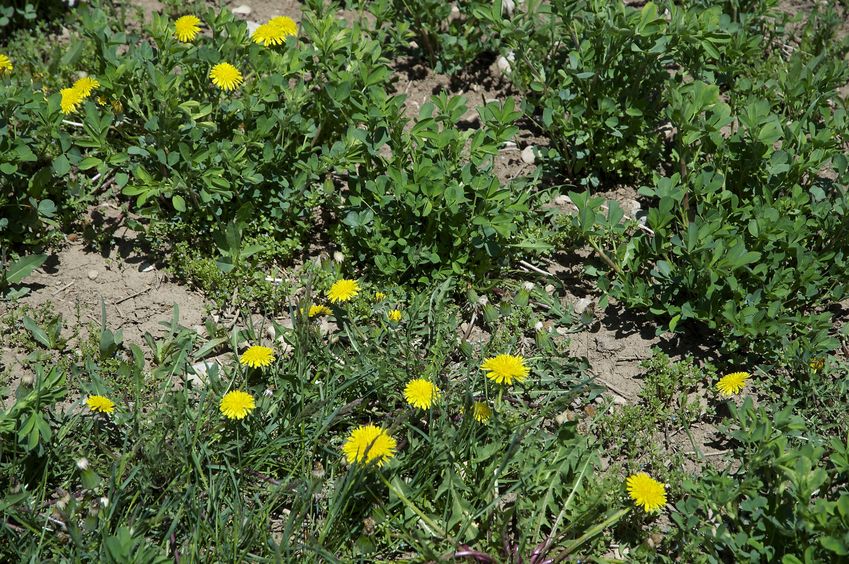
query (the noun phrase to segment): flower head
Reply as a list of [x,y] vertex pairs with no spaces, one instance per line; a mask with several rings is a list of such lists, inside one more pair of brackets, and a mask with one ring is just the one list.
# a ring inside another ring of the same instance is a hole
[[737,394],[746,386],[746,381],[750,378],[750,374],[746,372],[735,372],[727,375],[720,379],[716,386],[716,388],[722,396],[729,397]]
[[234,66],[229,63],[224,62],[216,65],[210,70],[209,75],[214,85],[225,91],[230,91],[238,88],[244,79],[240,71]]
[[385,462],[394,457],[397,444],[395,439],[380,427],[371,424],[358,427],[352,431],[342,449],[348,463],[361,462],[371,463],[375,461],[378,467],[382,466]]
[[523,382],[531,370],[525,365],[523,357],[506,354],[500,354],[495,357],[486,359],[481,366],[482,370],[487,371],[486,376],[491,380],[497,383],[502,384],[512,385],[513,381]]
[[61,90],[61,99],[60,106],[63,113],[67,115],[76,112],[79,106],[85,99],[85,98],[79,89],[71,87],[73,88],[65,88]]
[[7,73],[11,73],[14,67],[10,59],[7,55],[0,54],[0,74]]
[[184,43],[193,41],[200,31],[201,20],[197,17],[193,15],[186,15],[177,19],[174,24],[176,37],[179,41]]
[[96,78],[88,76],[79,78],[72,87],[79,92],[83,99],[88,98],[95,89],[100,87],[100,83]]
[[491,417],[493,413],[492,409],[485,403],[478,401],[474,401],[472,407],[472,413],[474,420],[483,423],[487,423]]
[[812,371],[817,372],[823,369],[825,365],[825,358],[815,358],[810,360],[809,365]]
[[109,399],[103,396],[97,395],[93,395],[86,398],[86,403],[91,411],[110,414],[114,411],[115,404]]
[[645,512],[655,512],[662,508],[666,503],[666,499],[665,484],[654,479],[644,472],[642,472],[629,476],[626,481],[628,493],[637,506],[642,506]]
[[236,390],[229,392],[222,397],[219,407],[222,414],[229,419],[244,419],[255,407],[255,402],[253,396],[243,391]]
[[327,306],[323,305],[315,305],[315,304],[309,307],[308,316],[311,318],[318,316],[330,315],[332,312]]
[[374,297],[375,301],[381,301],[386,298],[386,294],[382,292],[378,291],[374,293]]
[[240,363],[254,368],[260,368],[268,366],[274,361],[274,354],[272,349],[267,347],[255,345],[248,348],[240,357]]
[[269,24],[278,28],[287,35],[297,35],[297,25],[294,20],[286,16],[276,16],[268,21]]
[[297,24],[290,18],[283,16],[273,18],[266,23],[259,26],[252,35],[252,39],[255,43],[260,44],[265,46],[278,45],[285,43],[287,37],[297,35]]
[[388,312],[387,316],[389,320],[396,323],[400,322],[402,315],[401,311],[397,309],[393,309]]
[[434,384],[427,380],[419,378],[409,381],[405,387],[404,394],[405,398],[409,405],[419,409],[429,409],[434,401],[438,400],[441,395],[440,389]]
[[328,299],[333,303],[338,303],[347,302],[357,295],[360,289],[358,282],[355,280],[342,279],[335,282],[331,287],[327,295]]

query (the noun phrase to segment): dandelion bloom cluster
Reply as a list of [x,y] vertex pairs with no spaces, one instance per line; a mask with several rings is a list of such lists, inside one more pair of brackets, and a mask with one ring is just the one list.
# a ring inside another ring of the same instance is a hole
[[327,306],[323,305],[312,305],[309,309],[308,313],[308,317],[312,318],[318,316],[330,315],[332,312]]
[[259,26],[252,35],[252,40],[256,43],[266,46],[279,45],[285,43],[287,37],[297,35],[297,25],[291,18],[284,16],[278,16]]
[[109,399],[103,396],[97,395],[91,395],[86,400],[86,404],[92,412],[97,412],[111,414],[114,410],[115,404]]
[[380,427],[373,425],[363,425],[353,430],[342,448],[348,463],[361,462],[371,463],[375,462],[379,468],[395,455],[395,450],[397,446],[396,440]]
[[643,472],[629,476],[626,481],[628,494],[638,507],[642,506],[644,511],[648,513],[657,511],[665,505],[667,500],[666,498],[665,485]]
[[419,378],[410,381],[406,386],[404,392],[405,398],[409,405],[419,409],[429,409],[432,405],[441,395],[440,389],[434,384],[427,380]]
[[493,413],[492,409],[485,403],[478,401],[474,401],[472,407],[472,415],[475,421],[482,423],[486,423],[491,417]]
[[401,321],[402,315],[401,311],[397,309],[393,309],[388,312],[387,316],[389,320],[396,323]]
[[74,84],[73,88],[77,89],[84,98],[88,98],[94,90],[100,87],[100,82],[95,78],[87,76],[79,78]]
[[487,372],[486,377],[499,384],[503,384],[512,385],[513,381],[520,382],[524,381],[529,374],[530,370],[525,364],[523,357],[506,354],[500,354],[495,357],[489,358],[484,361],[480,368]]
[[0,74],[7,73],[11,73],[14,67],[9,57],[4,54],[0,54]]
[[193,15],[186,15],[177,19],[174,24],[176,37],[181,42],[185,43],[193,41],[200,31],[201,20],[197,17]]
[[229,419],[244,419],[255,407],[255,402],[253,396],[245,392],[236,390],[229,392],[222,397],[219,407],[222,414]]
[[209,76],[215,86],[225,91],[230,91],[234,90],[240,86],[244,80],[242,74],[236,67],[226,61],[213,66],[209,73]]
[[86,76],[79,79],[69,88],[65,88],[61,90],[61,100],[60,104],[61,110],[66,115],[77,111],[79,107],[92,93],[96,89],[100,87],[99,81],[95,78]]
[[328,299],[333,303],[342,303],[350,300],[357,295],[360,289],[358,282],[355,280],[342,279],[335,282],[331,287],[327,295]]
[[273,350],[271,348],[255,345],[248,348],[241,356],[239,360],[242,365],[246,365],[252,368],[262,368],[270,365],[274,360]]
[[735,372],[727,375],[720,379],[716,386],[716,388],[722,396],[729,397],[738,394],[746,386],[746,381],[750,378],[750,374],[747,372]]

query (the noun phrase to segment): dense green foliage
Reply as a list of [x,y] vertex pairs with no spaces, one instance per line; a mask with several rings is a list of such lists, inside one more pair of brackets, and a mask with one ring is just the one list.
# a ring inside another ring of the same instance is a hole
[[[140,23],[126,6],[96,1],[67,14],[67,37],[53,42],[44,3],[24,2],[0,10],[0,32],[15,70],[0,73],[0,385],[9,387],[0,416],[0,552],[4,560],[201,561],[427,560],[530,561],[622,557],[639,562],[821,562],[849,558],[849,390],[846,357],[849,326],[835,323],[849,289],[849,113],[845,5],[820,2],[793,16],[772,0],[700,0],[630,3],[599,0],[509,1],[359,0],[344,20],[333,5],[309,1],[293,35],[274,46],[260,45],[232,12],[168,0],[164,12]],[[103,201],[120,208],[122,221],[181,279],[198,287],[218,310],[242,311],[232,322],[209,318],[202,329],[181,327],[177,308],[163,334],[131,342],[107,323],[105,302],[99,324],[14,304],[30,290],[25,280],[72,231],[84,230],[88,243],[109,246],[111,232],[80,217]],[[578,308],[572,298],[586,291],[600,297],[598,304],[649,313],[661,332],[679,332],[716,348],[678,361],[656,350],[631,397],[595,376],[568,345],[569,333],[593,329],[598,311]],[[437,91],[414,111],[399,85],[404,69],[424,67],[462,81],[498,60],[502,97],[482,101]],[[341,447],[354,427],[379,424],[397,441],[397,453],[382,468],[346,460]],[[641,510],[627,494],[625,477],[644,471],[667,485],[660,515]],[[531,370],[527,381],[507,386],[485,378],[480,363],[501,353],[522,354]],[[534,171],[518,177],[496,167],[523,130],[534,138]],[[242,420],[228,420],[219,405],[225,393],[237,389],[253,394],[257,408]],[[426,410],[405,401],[405,385],[417,377],[435,383],[443,394]],[[722,398],[715,385],[723,373],[749,371],[744,397]],[[245,80],[232,90],[213,85],[209,70],[222,61],[236,66]],[[264,342],[278,358],[264,369],[245,367],[238,354]],[[540,270],[541,258],[583,263],[582,281]],[[177,40],[173,20],[191,11],[202,22],[197,38]],[[66,90],[85,76],[97,79],[95,90],[69,110]],[[360,293],[350,301],[329,299],[328,290],[339,279],[358,280]],[[85,400],[95,394],[115,401],[114,413],[94,413]],[[639,201],[635,218],[609,195],[621,189]],[[476,401],[493,408],[492,418],[476,418]],[[257,314],[287,322],[257,323]]]

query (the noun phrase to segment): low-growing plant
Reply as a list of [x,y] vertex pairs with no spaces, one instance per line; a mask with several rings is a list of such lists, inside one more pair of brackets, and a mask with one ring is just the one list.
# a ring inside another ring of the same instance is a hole
[[[705,417],[708,407],[697,397],[693,397],[699,386],[715,380],[715,371],[709,368],[702,370],[695,366],[692,357],[674,363],[666,354],[656,350],[651,359],[641,362],[644,373],[638,403],[618,406],[613,404],[597,409],[589,427],[596,434],[604,451],[618,453],[617,462],[624,464],[628,470],[635,471],[641,468],[653,468],[659,476],[676,482],[681,479],[682,466],[685,461],[692,463],[701,457],[700,446],[696,443],[692,433],[692,427]],[[682,456],[681,444],[692,455]]]
[[[517,131],[514,122],[521,116],[510,97],[502,102],[492,102],[479,109],[481,129],[461,130],[456,124],[468,110],[464,98],[442,94],[423,106],[418,119],[408,129],[402,117],[399,99],[387,101],[393,112],[390,117],[380,116],[383,127],[370,127],[358,134],[368,156],[348,182],[347,213],[342,223],[349,227],[348,244],[360,262],[372,261],[383,275],[423,283],[447,274],[464,277],[481,276],[502,266],[523,229],[533,224],[531,213],[538,203],[535,183],[521,180],[502,183],[493,170],[494,159],[500,149]],[[389,148],[389,156],[381,154],[381,148]]]
[[483,56],[497,52],[499,43],[498,27],[487,25],[486,18],[501,18],[505,10],[504,5],[501,1],[489,3],[472,0],[449,3],[432,0],[358,0],[359,10],[366,10],[374,16],[375,31],[386,35],[401,53],[412,53],[416,59],[423,60],[438,73],[458,74],[468,70]]
[[683,495],[671,517],[675,526],[665,542],[670,550],[684,559],[699,558],[707,562],[742,561],[780,561],[790,563],[841,560],[849,554],[849,440],[834,438],[830,442],[811,435],[804,421],[793,414],[791,409],[780,410],[771,415],[748,399],[740,406],[731,405],[733,419],[725,432],[737,445],[735,454],[745,460],[745,464],[732,463],[729,467],[706,468],[702,475],[682,482]]
[[[14,406],[0,417],[0,432],[19,436],[0,452],[0,481],[10,493],[0,507],[0,513],[11,526],[0,531],[3,557],[65,555],[106,560],[137,550],[152,562],[176,551],[187,558],[240,559],[249,554],[284,560],[330,554],[339,559],[397,557],[412,549],[424,556],[479,554],[501,559],[514,554],[574,555],[627,514],[628,508],[611,507],[594,493],[597,456],[573,424],[543,425],[570,403],[582,387],[578,364],[536,360],[527,387],[501,387],[485,377],[479,367],[481,355],[504,352],[504,343],[494,342],[468,356],[458,351],[457,309],[446,303],[448,282],[430,292],[409,297],[400,320],[390,319],[371,295],[362,294],[333,307],[334,328],[324,328],[306,314],[295,315],[291,329],[272,324],[274,341],[258,351],[259,365],[234,352],[263,343],[265,328],[252,325],[227,332],[211,326],[208,341],[180,325],[177,309],[163,337],[145,336],[148,352],[131,342],[105,352],[96,344],[81,348],[82,355],[68,369],[76,376],[66,405],[63,372],[38,370],[33,383],[20,383]],[[372,421],[398,441],[380,467],[346,459],[341,446],[349,431]],[[404,389],[415,378],[438,385],[438,395],[415,407]],[[221,398],[234,389],[252,397],[242,416],[232,415]],[[28,533],[46,520],[65,534],[42,538]],[[313,296],[304,294],[293,310],[324,300],[322,283]]]

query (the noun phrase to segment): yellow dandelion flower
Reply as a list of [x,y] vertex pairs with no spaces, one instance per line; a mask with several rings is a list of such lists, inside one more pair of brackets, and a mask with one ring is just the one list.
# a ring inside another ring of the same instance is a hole
[[809,365],[813,372],[817,372],[823,369],[825,364],[825,358],[815,358],[810,360]]
[[386,298],[386,294],[382,292],[378,291],[374,293],[374,297],[375,301],[381,301]]
[[371,463],[375,461],[379,468],[395,455],[395,450],[397,446],[396,440],[380,427],[373,425],[366,425],[358,427],[352,431],[342,448],[348,463],[361,462]]
[[729,397],[737,394],[746,386],[746,381],[750,378],[750,374],[747,372],[735,372],[727,375],[720,379],[716,386],[716,388],[722,396]]
[[475,421],[482,423],[487,423],[493,414],[492,409],[485,403],[478,401],[474,401],[472,407],[472,414]]
[[278,28],[286,36],[296,36],[298,31],[297,23],[292,19],[286,16],[278,16],[269,20],[268,24]]
[[244,79],[240,71],[231,64],[224,62],[216,65],[209,71],[209,76],[214,85],[225,91],[230,91],[238,88]]
[[222,397],[219,407],[222,414],[229,419],[244,419],[251,411],[255,409],[255,402],[253,396],[245,392],[236,390],[229,392]]
[[641,505],[646,513],[653,512],[660,510],[667,502],[665,488],[664,484],[652,478],[646,473],[642,472],[629,476],[626,481],[627,489],[630,497],[638,507]]
[[86,398],[86,403],[91,411],[109,414],[113,413],[115,405],[111,400],[103,396],[97,395],[93,395]]
[[500,354],[495,357],[486,359],[480,367],[482,370],[487,371],[486,377],[497,383],[502,384],[512,385],[513,381],[522,382],[529,375],[530,369],[525,365],[523,357],[506,354]]
[[254,368],[263,368],[270,365],[275,359],[274,354],[272,349],[267,347],[255,345],[250,347],[241,355],[239,360],[241,364]]
[[335,282],[331,287],[327,295],[328,299],[333,303],[338,303],[347,302],[357,295],[360,289],[358,282],[355,280],[342,279]]
[[318,316],[330,315],[332,312],[327,306],[323,305],[314,305],[309,308],[308,315],[311,318]]
[[78,90],[83,99],[88,98],[95,89],[100,87],[100,82],[95,78],[87,76],[79,78],[74,84],[73,88]]
[[400,322],[402,315],[401,311],[397,309],[393,309],[388,312],[387,316],[389,320],[396,323]]
[[297,24],[291,19],[287,17],[276,17],[266,23],[259,26],[252,35],[252,40],[256,43],[266,46],[279,45],[284,44],[288,36],[293,36],[297,35]]
[[4,54],[0,54],[0,74],[7,73],[11,73],[14,68],[10,58]]
[[422,378],[409,381],[405,387],[404,394],[405,398],[409,405],[419,409],[429,409],[433,403],[441,397],[441,391],[436,385]]
[[200,31],[201,20],[197,17],[193,15],[186,15],[177,19],[174,24],[176,37],[181,42],[187,43],[193,41]]
[[69,114],[76,112],[80,104],[86,99],[79,90],[75,88],[65,88],[61,90],[61,100],[60,105],[62,113]]

